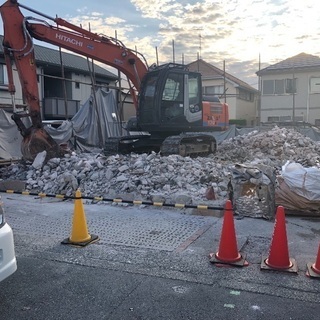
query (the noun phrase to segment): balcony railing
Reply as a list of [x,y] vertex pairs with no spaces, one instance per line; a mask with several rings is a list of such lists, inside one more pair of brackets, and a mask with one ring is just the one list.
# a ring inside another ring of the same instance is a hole
[[71,119],[78,111],[80,107],[80,101],[74,100],[67,100],[67,107],[66,109],[65,103],[65,99],[61,98],[44,98],[43,103],[43,119],[48,120]]

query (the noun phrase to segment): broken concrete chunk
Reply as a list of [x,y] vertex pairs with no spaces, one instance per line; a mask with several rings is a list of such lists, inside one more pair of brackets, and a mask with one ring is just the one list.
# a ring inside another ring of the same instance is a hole
[[32,164],[32,167],[36,169],[41,169],[43,167],[46,157],[47,153],[45,150],[41,152],[37,154],[37,155],[34,160]]

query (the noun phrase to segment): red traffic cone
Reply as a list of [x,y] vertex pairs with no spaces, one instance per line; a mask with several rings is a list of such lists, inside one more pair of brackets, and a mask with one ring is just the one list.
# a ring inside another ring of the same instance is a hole
[[286,228],[285,221],[285,214],[284,209],[281,205],[277,207],[276,217],[272,241],[269,252],[269,257],[262,259],[261,265],[261,269],[274,270],[280,270],[292,272],[297,272],[297,265],[294,259],[290,258],[289,257]]
[[220,241],[219,248],[218,252],[209,254],[211,263],[232,265],[239,266],[247,266],[248,262],[244,259],[246,258],[240,254],[238,250],[237,245],[233,215],[232,205],[230,200],[227,200],[224,213],[224,217],[221,236]]
[[311,262],[307,263],[307,268],[306,275],[313,278],[320,278],[320,245],[319,243],[318,253],[317,255],[316,262],[314,263]]

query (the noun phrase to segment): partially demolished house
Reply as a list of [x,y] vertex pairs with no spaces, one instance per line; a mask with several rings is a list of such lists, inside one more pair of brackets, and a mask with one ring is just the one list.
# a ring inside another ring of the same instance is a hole
[[[119,77],[104,68],[81,56],[38,45],[34,46],[37,68],[38,66],[38,84],[41,100],[42,115],[44,120],[61,119],[71,118],[79,109],[82,104],[85,103],[92,93],[92,83],[99,87],[114,87]],[[4,108],[8,111],[12,110],[12,104],[11,97],[8,91],[8,78],[4,59],[2,42],[4,37],[0,35],[0,107]],[[16,85],[15,103],[18,108],[25,106],[20,85]],[[18,74],[14,71],[14,79],[15,83],[19,83]]]

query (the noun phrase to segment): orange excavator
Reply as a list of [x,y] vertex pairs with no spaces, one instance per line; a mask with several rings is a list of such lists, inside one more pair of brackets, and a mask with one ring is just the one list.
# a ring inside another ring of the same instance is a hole
[[[192,155],[200,155],[215,152],[216,148],[216,140],[210,132],[226,129],[229,121],[227,104],[213,101],[202,101],[202,94],[201,75],[196,72],[190,72],[185,65],[170,63],[159,66],[153,65],[149,67],[143,55],[134,50],[128,48],[120,41],[111,37],[97,34],[74,25],[60,18],[54,18],[19,3],[15,0],[8,0],[0,8],[4,29],[4,37],[3,44],[9,84],[8,89],[11,94],[13,105],[15,92],[12,67],[13,62],[18,72],[24,99],[28,107],[25,113],[14,113],[12,117],[23,137],[21,150],[24,158],[32,161],[40,151],[47,150],[47,159],[61,156],[60,147],[55,141],[45,130],[42,123],[35,58],[32,38],[55,45],[111,66],[122,72],[127,77],[133,101],[136,108],[136,120],[129,123],[128,132],[138,131],[149,132],[145,135],[140,134],[121,137],[110,137],[107,141],[105,148],[105,153],[114,152],[148,151],[152,150],[159,151],[164,155],[179,154],[183,156]],[[20,7],[37,15],[37,17],[25,16],[21,13]],[[29,118],[31,125],[27,126],[23,118]],[[48,24],[47,19],[54,22],[55,26]]]

